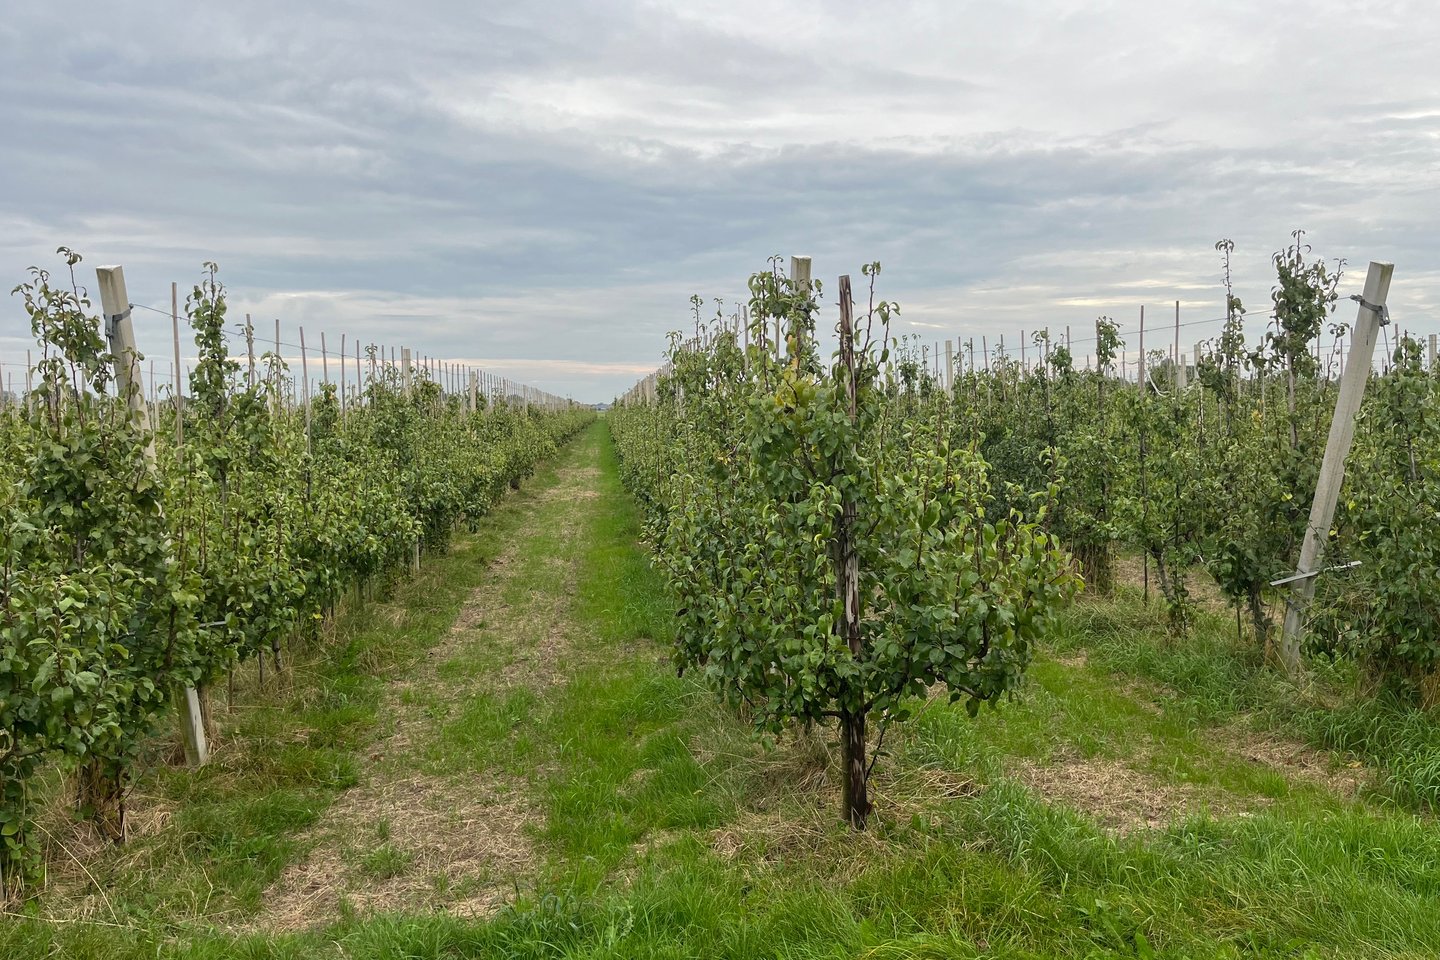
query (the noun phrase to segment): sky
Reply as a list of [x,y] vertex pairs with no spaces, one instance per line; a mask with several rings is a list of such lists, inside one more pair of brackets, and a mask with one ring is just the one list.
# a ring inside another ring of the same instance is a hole
[[[833,323],[835,278],[880,260],[880,295],[901,305],[896,334],[1017,344],[1022,330],[1091,331],[1102,313],[1133,332],[1140,309],[1172,325],[1178,299],[1186,344],[1217,332],[1224,301],[1217,239],[1233,239],[1236,289],[1261,331],[1274,273],[1269,258],[1303,228],[1315,256],[1348,261],[1342,294],[1359,292],[1370,259],[1396,263],[1389,303],[1397,328],[1440,333],[1440,7],[1432,3],[877,2],[773,0],[505,4],[456,0],[235,0],[227,4],[15,1],[0,23],[0,282],[8,291],[35,265],[60,270],[57,245],[82,253],[81,281],[93,287],[95,265],[122,263],[135,311],[138,346],[169,370],[171,281],[185,293],[216,260],[235,320],[249,313],[264,334],[280,319],[284,341],[371,342],[468,364],[585,401],[609,400],[662,361],[667,331],[688,326],[692,293],[729,312],[771,256],[810,255]],[[17,297],[0,307],[0,368],[9,372],[33,343]]]

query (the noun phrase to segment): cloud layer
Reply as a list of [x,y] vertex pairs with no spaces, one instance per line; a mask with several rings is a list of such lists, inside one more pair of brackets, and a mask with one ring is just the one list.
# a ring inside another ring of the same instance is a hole
[[[883,294],[902,303],[900,330],[935,339],[1092,327],[1101,312],[1132,325],[1142,303],[1168,317],[1177,299],[1187,322],[1218,316],[1223,304],[1215,239],[1235,239],[1238,292],[1257,315],[1269,300],[1269,256],[1303,226],[1319,255],[1349,260],[1352,292],[1371,258],[1397,263],[1391,311],[1411,331],[1440,331],[1440,67],[1440,12],[1428,4],[1213,3],[1193,10],[1144,3],[564,2],[530,6],[436,0],[143,5],[20,5],[0,30],[0,271],[12,284],[66,243],[95,263],[124,262],[135,301],[168,307],[170,280],[193,284],[203,259],[219,260],[235,314],[386,344],[489,367],[583,399],[607,399],[660,359],[665,331],[687,324],[689,294],[735,299],[770,254],[809,253],[831,292],[835,276],[881,259]],[[17,303],[0,311],[0,362],[13,363],[28,341]],[[141,349],[168,357],[168,320],[137,316]]]

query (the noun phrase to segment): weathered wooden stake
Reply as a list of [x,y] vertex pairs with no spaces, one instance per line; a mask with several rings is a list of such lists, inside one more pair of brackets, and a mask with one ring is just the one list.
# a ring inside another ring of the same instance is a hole
[[279,368],[282,364],[280,321],[277,317],[275,321],[274,350],[277,361],[277,369],[275,386],[276,390],[276,402],[277,410],[283,410],[288,409],[288,401],[285,396],[284,389],[284,382],[280,376]]
[[248,312],[246,316],[245,332],[247,347],[248,366],[247,371],[247,385],[253,388],[256,381],[254,342],[254,331],[251,316]]
[[[812,261],[810,256],[791,256],[791,278],[799,289],[808,294],[811,288],[812,272]],[[804,329],[790,331],[794,346],[787,345],[792,352],[791,356],[798,355],[802,339],[810,336],[811,317],[806,316],[802,322]]]
[[1392,263],[1371,261],[1353,331],[1349,359],[1342,377],[1310,514],[1296,570],[1297,579],[1291,587],[1279,652],[1282,666],[1293,679],[1301,673],[1300,649],[1304,631],[1304,619],[1315,590],[1315,583],[1344,478],[1345,464],[1354,437],[1355,421],[1370,374],[1375,344],[1382,321],[1381,310],[1385,305],[1394,268]]
[[310,386],[308,376],[308,367],[307,354],[303,327],[299,327],[299,344],[301,353],[302,367],[304,416],[307,457],[311,452],[311,407]]
[[[96,270],[109,349],[114,357],[114,373],[118,392],[126,398],[131,417],[150,437],[146,451],[147,460],[153,466],[155,455],[154,439],[150,429],[149,416],[141,394],[138,359],[124,274],[121,266],[101,267]],[[185,686],[180,699],[181,729],[187,763],[194,768],[207,763],[209,754],[198,697],[194,687]]]
[[181,365],[178,308],[178,283],[172,281],[172,335],[176,375],[173,387],[173,398],[176,420],[176,432],[177,458],[184,460],[179,448],[183,445],[183,392],[181,376]]
[[1187,378],[1180,338],[1180,301],[1176,300],[1175,305],[1175,323],[1174,330],[1175,334],[1173,358],[1173,365],[1175,366],[1176,386],[1178,390],[1185,390],[1187,386]]
[[346,362],[347,357],[346,348],[346,335],[342,333],[339,351],[339,398],[340,414],[344,414],[346,410],[346,399],[347,385]]
[[1138,379],[1141,388],[1142,396],[1146,391],[1147,385],[1147,366],[1145,354],[1144,339],[1145,328],[1144,319],[1144,306],[1141,304],[1139,322],[1139,338]]

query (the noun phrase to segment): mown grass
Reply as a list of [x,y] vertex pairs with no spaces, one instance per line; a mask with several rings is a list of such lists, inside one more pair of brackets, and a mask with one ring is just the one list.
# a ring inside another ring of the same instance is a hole
[[[199,910],[180,916],[139,896],[144,886],[122,882],[116,895],[126,906],[127,928],[12,922],[0,936],[0,955],[102,957],[608,958],[1271,957],[1429,957],[1440,953],[1440,830],[1398,802],[1392,786],[1359,800],[1236,755],[1225,734],[1237,721],[1285,732],[1367,759],[1401,756],[1424,737],[1430,721],[1389,704],[1325,707],[1304,701],[1253,664],[1214,621],[1185,643],[1164,642],[1152,616],[1134,598],[1084,602],[1067,615],[1054,651],[1037,663],[1022,697],[974,720],[940,700],[927,707],[882,760],[879,816],[868,834],[855,837],[838,821],[822,740],[800,738],[767,748],[689,677],[677,677],[664,658],[671,609],[637,542],[638,519],[619,488],[609,441],[599,426],[576,449],[602,463],[599,506],[583,530],[584,560],[573,609],[585,643],[563,686],[535,700],[478,704],[453,727],[455,751],[484,740],[493,746],[468,761],[528,769],[545,816],[531,828],[544,860],[538,879],[488,922],[433,915],[351,916],[326,929],[297,934],[236,936],[233,917]],[[1182,815],[1164,829],[1118,833],[1021,785],[1016,770],[1061,759],[1110,761],[1155,784],[1184,787],[1245,807],[1244,814]],[[220,791],[240,808],[267,793],[232,777]],[[228,828],[237,845],[268,835],[270,815]],[[229,856],[193,850],[189,836],[168,841],[206,868]],[[403,868],[403,850],[373,854],[376,873]],[[931,772],[965,789],[934,790],[924,776]],[[530,754],[514,759],[516,716]],[[292,827],[276,827],[271,842],[283,843]],[[217,872],[217,889],[238,877]]]
[[1390,694],[1369,691],[1358,674],[1344,663],[1314,661],[1312,688],[1302,692],[1263,665],[1260,652],[1236,636],[1233,624],[1226,616],[1203,611],[1193,635],[1178,641],[1166,637],[1155,615],[1134,591],[1121,590],[1116,597],[1084,601],[1066,614],[1054,647],[1063,652],[1087,650],[1095,664],[1108,673],[1135,677],[1161,685],[1160,699],[1168,712],[1196,726],[1220,724],[1239,716],[1254,726],[1298,738],[1371,766],[1379,774],[1372,788],[1375,796],[1414,810],[1440,810],[1440,713],[1422,711]]

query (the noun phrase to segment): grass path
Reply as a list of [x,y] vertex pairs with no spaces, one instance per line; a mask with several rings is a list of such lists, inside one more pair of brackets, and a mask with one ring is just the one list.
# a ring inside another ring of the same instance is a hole
[[551,709],[555,689],[583,655],[572,610],[585,532],[597,519],[593,439],[570,447],[523,506],[523,520],[471,590],[445,636],[406,677],[392,684],[381,707],[383,734],[370,745],[368,770],[359,784],[341,796],[309,834],[312,844],[305,858],[289,867],[267,896],[258,927],[270,930],[302,929],[337,921],[346,915],[443,910],[461,917],[488,917],[534,874],[533,828],[545,816],[536,803],[536,783],[546,770],[539,743],[528,733],[536,718]]
[[83,880],[37,907],[62,922],[25,921],[0,929],[0,956],[153,957],[874,957],[1422,957],[1440,954],[1440,833],[1429,819],[1386,804],[1348,757],[1321,753],[1258,729],[1218,694],[1225,677],[1190,683],[1175,652],[1167,685],[1116,675],[1122,648],[1152,650],[1153,616],[1124,600],[1082,603],[1034,669],[1021,699],[974,719],[938,700],[897,736],[877,769],[875,828],[858,837],[841,825],[829,732],[760,744],[693,679],[677,677],[665,654],[670,608],[639,544],[637,516],[620,485],[603,422],[584,434],[484,524],[386,605],[366,611],[340,655],[299,668],[290,696],[240,715],[221,764],[200,773],[160,770],[145,788],[168,813],[129,850],[97,853],[86,864],[109,896],[103,905]]

